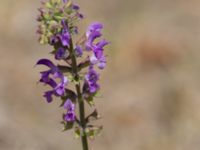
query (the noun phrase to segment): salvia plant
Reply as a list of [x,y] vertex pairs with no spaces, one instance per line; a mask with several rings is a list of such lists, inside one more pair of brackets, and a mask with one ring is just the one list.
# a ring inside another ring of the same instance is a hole
[[[83,14],[79,13],[80,8],[71,0],[48,0],[41,2],[42,6],[38,9],[39,13],[37,20],[39,24],[37,32],[39,36],[39,42],[42,44],[47,44],[52,46],[52,51],[49,53],[54,56],[55,62],[45,58],[39,60],[35,65],[43,65],[47,67],[47,70],[40,72],[41,77],[39,82],[49,86],[50,90],[45,91],[43,96],[49,104],[51,103],[56,96],[60,101],[60,107],[62,107],[64,112],[62,116],[62,123],[64,127],[63,131],[74,129],[75,137],[81,137],[83,150],[88,150],[88,139],[93,138],[98,135],[102,128],[102,126],[93,125],[91,121],[99,118],[95,105],[94,98],[98,95],[100,88],[99,82],[100,76],[97,70],[101,70],[105,68],[106,64],[106,56],[104,53],[104,47],[109,44],[106,40],[102,38],[102,32],[103,26],[100,22],[91,23],[84,34],[79,37],[75,37],[80,33],[76,24],[79,20],[84,19]],[[86,102],[92,109],[91,114],[85,115],[85,106]],[[78,39],[75,43],[74,38]]]

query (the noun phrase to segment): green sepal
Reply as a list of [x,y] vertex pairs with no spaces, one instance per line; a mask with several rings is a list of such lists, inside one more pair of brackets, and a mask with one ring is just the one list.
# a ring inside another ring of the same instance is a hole
[[94,97],[92,96],[90,96],[86,98],[85,99],[90,106],[94,106],[95,105],[94,101]]
[[61,0],[50,0],[50,2],[52,5],[56,5],[61,3]]
[[[74,122],[69,122],[63,121],[60,123],[64,125],[63,131],[62,129],[63,132],[69,130],[73,128],[74,124]],[[63,115],[64,117],[64,114]]]
[[92,125],[88,127],[85,129],[86,136],[92,139],[94,139],[96,135],[97,136],[98,136],[103,128],[103,126],[92,126]]
[[40,39],[39,40],[40,44],[47,44],[48,42],[48,37],[44,35],[41,35]]
[[46,2],[45,5],[46,8],[51,9],[53,8],[52,3],[50,2]]
[[45,13],[43,16],[46,21],[51,20],[51,16],[49,14]]
[[57,25],[58,25],[58,22],[54,20],[51,20],[47,23],[49,23],[49,27],[52,28]]
[[102,96],[100,92],[101,91],[96,91],[93,96],[96,97],[101,97]]
[[95,105],[94,98],[95,96],[96,98],[98,94],[99,96],[99,92],[97,91],[94,93],[84,93],[84,98],[86,101],[90,106],[94,106]]
[[80,79],[74,79],[76,78],[72,75],[68,75],[68,80],[76,85],[80,83]]
[[74,134],[75,138],[79,138],[81,135],[81,129],[79,127],[75,127],[74,130]]
[[63,16],[57,15],[53,17],[58,21],[62,20],[63,18]]

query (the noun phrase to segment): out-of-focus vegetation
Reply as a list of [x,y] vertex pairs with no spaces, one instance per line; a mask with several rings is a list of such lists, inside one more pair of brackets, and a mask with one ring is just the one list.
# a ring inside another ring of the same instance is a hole
[[[116,0],[100,0],[102,1],[76,0],[81,5],[81,9],[87,19],[80,23],[83,32],[89,23],[96,20],[104,23],[105,27],[104,31],[105,35],[112,43],[107,52],[109,58],[108,66],[102,77],[102,96],[96,100],[103,119],[99,121],[105,126],[102,135],[94,141],[91,141],[91,147],[96,150],[189,150],[196,150],[200,149],[200,72],[200,1],[194,0],[128,0],[124,1]],[[51,104],[47,105],[45,101],[42,97],[42,92],[46,88],[36,83],[39,77],[39,69],[33,67],[38,58],[45,57],[49,47],[40,46],[37,41],[37,37],[35,33],[37,26],[36,18],[39,1],[14,0],[0,0],[0,66],[1,70],[0,79],[0,149],[5,150],[50,150],[61,149],[75,150],[81,148],[79,141],[71,138],[72,132],[61,132],[62,127],[59,123],[62,110],[57,107],[59,103],[55,101]]]

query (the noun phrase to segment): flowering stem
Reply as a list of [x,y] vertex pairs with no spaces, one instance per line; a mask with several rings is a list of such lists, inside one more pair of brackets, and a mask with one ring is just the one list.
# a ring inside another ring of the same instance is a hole
[[83,150],[89,150],[88,148],[88,144],[87,137],[85,131],[86,124],[85,117],[85,112],[84,103],[81,91],[80,81],[79,79],[78,68],[76,59],[74,51],[72,39],[70,39],[70,47],[69,49],[72,62],[72,68],[73,72],[76,82],[77,82],[75,86],[76,87],[77,97],[78,95],[79,110],[80,122],[83,130],[83,134],[81,135]]

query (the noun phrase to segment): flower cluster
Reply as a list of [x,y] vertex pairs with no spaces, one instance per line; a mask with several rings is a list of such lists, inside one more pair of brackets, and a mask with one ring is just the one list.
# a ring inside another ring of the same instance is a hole
[[[53,50],[51,53],[56,61],[62,62],[63,65],[56,64],[48,59],[40,59],[35,65],[43,65],[49,68],[45,71],[40,72],[41,74],[40,82],[50,86],[50,90],[44,92],[44,97],[48,103],[52,102],[54,97],[61,98],[61,105],[66,111],[63,117],[64,130],[75,128],[76,133],[78,133],[82,136],[86,135],[91,136],[95,133],[97,133],[101,128],[92,127],[89,123],[89,118],[92,117],[98,119],[98,115],[95,108],[93,99],[96,95],[100,88],[99,81],[100,76],[96,69],[98,68],[101,70],[105,68],[106,64],[106,56],[104,53],[104,47],[109,44],[105,39],[101,39],[103,26],[101,23],[96,22],[91,24],[78,42],[74,43],[72,38],[78,34],[78,29],[75,23],[84,17],[79,11],[80,7],[69,0],[49,0],[42,3],[42,7],[38,9],[40,13],[37,20],[40,22],[37,32],[39,35],[39,40],[41,44],[48,44],[52,46]],[[87,102],[95,111],[86,117],[80,112],[84,112],[84,102]],[[80,115],[76,116],[76,105],[79,106]],[[75,86],[76,91],[70,89],[70,84]]]

